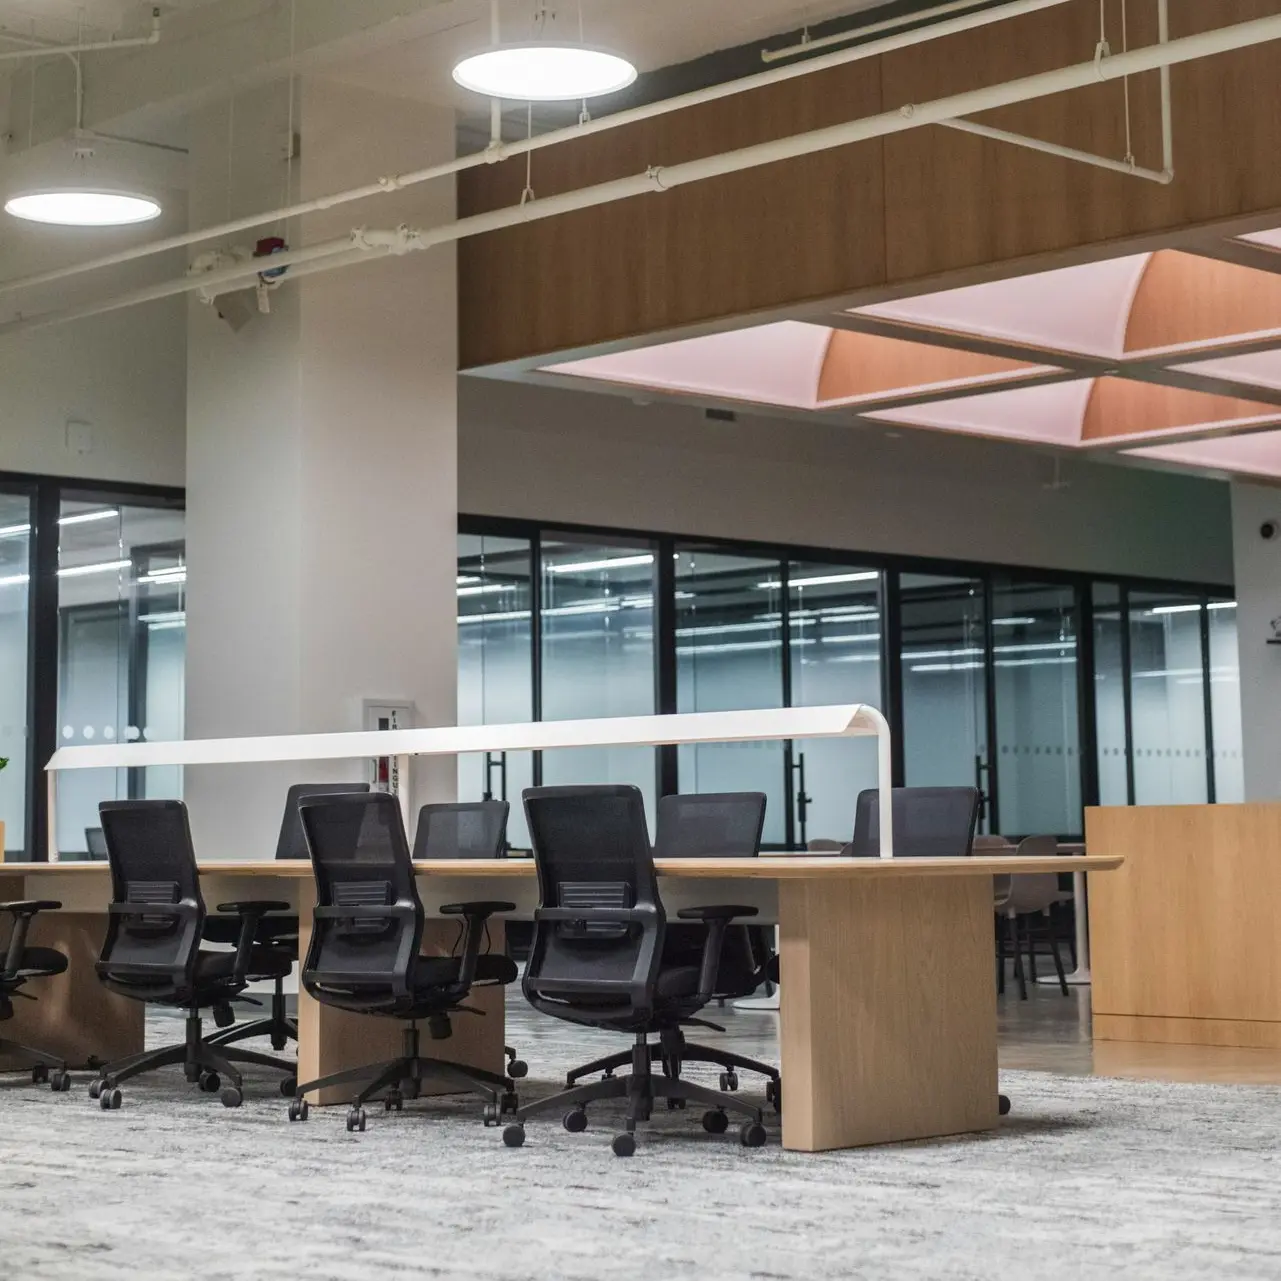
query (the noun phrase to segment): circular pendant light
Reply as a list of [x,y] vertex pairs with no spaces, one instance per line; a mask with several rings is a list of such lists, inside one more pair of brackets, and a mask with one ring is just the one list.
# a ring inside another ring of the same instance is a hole
[[531,102],[575,101],[617,92],[630,86],[637,79],[637,70],[627,59],[605,50],[574,42],[549,42],[535,41],[523,44],[502,44],[464,59],[454,68],[453,78],[462,87],[493,98]]
[[4,168],[4,209],[9,215],[27,221],[60,226],[95,228],[130,225],[152,220],[162,213],[161,201],[154,193],[160,156],[139,145],[80,135],[74,139],[44,146],[11,158]]
[[160,215],[161,207],[153,198],[133,193],[66,188],[19,192],[10,197],[5,204],[5,211],[15,217],[34,222],[66,226],[99,227],[126,225],[148,221]]

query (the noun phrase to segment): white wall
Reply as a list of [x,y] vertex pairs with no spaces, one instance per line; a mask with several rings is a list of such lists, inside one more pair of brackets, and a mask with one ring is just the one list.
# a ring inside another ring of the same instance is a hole
[[1275,520],[1281,529],[1281,489],[1255,485],[1233,484],[1232,497],[1242,712],[1242,733],[1245,768],[1245,797],[1251,801],[1281,799],[1281,646],[1267,645],[1273,619],[1281,618],[1281,537],[1268,541],[1260,536],[1260,527],[1266,520]]
[[894,439],[881,429],[741,416],[736,424],[709,422],[698,409],[666,404],[637,405],[624,398],[464,378],[460,380],[460,510],[470,513],[840,548],[1230,584],[1233,571],[1230,506],[1226,483],[1069,458],[1061,466],[1067,488],[1052,490],[1053,460],[1024,447],[904,430]]

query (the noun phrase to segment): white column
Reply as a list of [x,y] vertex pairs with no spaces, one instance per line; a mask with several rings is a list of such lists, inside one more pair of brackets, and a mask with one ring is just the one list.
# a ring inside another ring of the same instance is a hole
[[[1235,585],[1236,583],[1246,801],[1281,800],[1281,649],[1281,645],[1268,645],[1274,619],[1281,619],[1281,489],[1234,483],[1232,489]],[[1267,521],[1277,524],[1272,538],[1265,538],[1261,531]]]
[[[210,308],[193,302],[189,344],[187,737],[360,729],[365,699],[408,701],[416,705],[419,724],[454,724],[456,717],[456,291],[454,251],[448,248],[293,280],[271,295],[271,315],[255,315],[236,332]],[[453,112],[310,77],[301,83],[293,116],[302,141],[294,188],[304,198],[453,154]],[[192,214],[195,225],[279,203],[284,196],[288,103],[284,90],[272,87],[202,113],[194,124]],[[184,784],[199,850],[204,857],[271,857],[288,781],[363,777],[363,761],[346,768],[191,769]],[[357,225],[429,224],[454,217],[454,188],[449,182],[310,218],[281,232],[293,246],[329,238]],[[451,760],[416,774],[415,800],[453,796],[455,769]]]

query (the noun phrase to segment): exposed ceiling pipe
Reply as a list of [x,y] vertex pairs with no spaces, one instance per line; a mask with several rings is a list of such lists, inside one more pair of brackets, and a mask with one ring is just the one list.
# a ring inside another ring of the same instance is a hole
[[318,269],[327,257],[331,267],[364,260],[370,253],[411,252],[584,209],[755,168],[1010,105],[1281,39],[1281,15],[1275,15],[1115,55],[1099,64],[1095,60],[920,104],[909,104],[897,110],[668,167],[652,167],[644,173],[486,213],[420,231],[405,229],[389,233],[358,233],[303,250],[201,276],[191,276],[95,304],[15,320],[0,326],[0,335],[39,328],[120,309],[155,298],[202,289],[208,297],[223,287],[240,288],[268,263],[273,267],[306,260]]
[[[161,37],[161,15],[158,7],[152,9],[152,24],[150,32],[146,36],[123,38],[66,45],[30,41],[31,47],[0,52],[0,61],[18,60],[65,54],[71,56],[89,52],[134,48],[159,44]],[[28,43],[25,39],[0,32],[0,38],[7,41]]]
[[224,238],[274,223],[385,194],[604,131],[819,72],[1061,5],[1071,0],[1013,0],[1008,4],[975,12],[812,59],[597,118],[545,134],[487,147],[483,151],[415,171],[381,178],[374,182],[246,217],[126,249],[91,260],[0,283],[0,295],[50,283],[214,239]]
[[818,50],[852,42],[886,31],[896,30],[910,24],[930,21],[961,10],[972,10],[986,4],[989,0],[951,0],[924,11],[900,14],[893,18],[812,39],[806,35],[799,43],[774,50],[761,50],[761,60],[767,64],[785,59],[800,57]]

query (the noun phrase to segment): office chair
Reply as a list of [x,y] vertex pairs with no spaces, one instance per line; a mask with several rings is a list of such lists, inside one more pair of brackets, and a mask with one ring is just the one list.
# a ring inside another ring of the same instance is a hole
[[[998,993],[1003,993],[1005,985],[1005,959],[1012,954],[1021,1000],[1028,1000],[1027,980],[1029,973],[1033,983],[1037,982],[1035,951],[1038,934],[1048,942],[1062,997],[1070,995],[1051,910],[1060,899],[1057,873],[1020,873],[1005,878],[1009,883],[1004,900],[996,904],[998,928],[997,947],[998,973]],[[1017,857],[1055,857],[1059,849],[1055,836],[1031,836],[1023,839],[1012,853]],[[1023,963],[1024,944],[1027,952],[1027,973]],[[1007,939],[1011,950],[1005,950]]]
[[[276,860],[308,860],[309,856],[298,810],[299,801],[307,797],[370,791],[368,783],[303,783],[289,786],[275,852]],[[208,1038],[208,1043],[224,1045],[268,1035],[273,1049],[281,1052],[290,1040],[298,1041],[297,1022],[287,1016],[283,977],[274,983],[269,1017],[237,1024]],[[293,963],[299,959],[299,925],[297,915],[272,915],[262,918],[256,941],[275,950],[287,953]],[[211,918],[206,921],[205,941],[221,943],[235,943],[239,933],[239,922],[234,919]],[[253,998],[241,997],[242,1001],[258,1004]]]
[[[58,949],[26,945],[31,923],[41,910],[60,910],[62,902],[47,900],[0,902],[0,913],[7,913],[12,919],[8,942],[3,951],[3,963],[0,967],[0,1023],[13,1017],[13,998],[36,999],[21,990],[29,979],[52,977],[67,971],[68,958]],[[43,1050],[0,1037],[0,1058],[18,1057],[33,1061],[31,1076],[33,1084],[48,1082],[53,1092],[65,1092],[70,1088],[71,1080],[64,1060]]]
[[[722,857],[749,858],[758,856],[767,800],[764,793],[667,795],[659,800],[654,858],[658,859]],[[714,995],[715,1000],[738,999],[752,995],[768,978],[777,978],[777,961],[773,947],[773,930],[751,925],[730,925],[725,930]],[[680,1062],[709,1062],[722,1067],[719,1084],[723,1092],[738,1089],[738,1068],[767,1076],[766,1098],[781,1111],[780,1073],[777,1068],[728,1051],[686,1042],[682,1031],[677,1027]],[[709,930],[704,925],[668,925],[664,942],[663,965],[700,965]],[[575,1069],[567,1075],[566,1086],[598,1071],[609,1073],[631,1061],[631,1051],[623,1051]],[[662,1062],[662,1045],[651,1045],[651,1059]],[[699,1023],[723,1031],[719,1025]]]
[[[606,785],[529,789],[523,794],[538,874],[540,905],[536,912],[533,943],[523,982],[524,995],[537,1010],[568,1022],[633,1035],[632,1073],[574,1087],[520,1109],[503,1133],[506,1145],[519,1148],[525,1140],[525,1119],[541,1111],[569,1107],[562,1124],[573,1133],[587,1129],[587,1104],[604,1099],[626,1099],[626,1131],[613,1137],[613,1152],[620,1156],[634,1155],[636,1125],[650,1118],[656,1097],[680,1109],[690,1100],[704,1105],[703,1126],[709,1133],[725,1133],[730,1110],[746,1116],[739,1139],[747,1147],[760,1147],[767,1139],[760,1111],[727,1092],[713,1091],[681,1079],[681,1028],[714,998],[723,937],[732,920],[757,914],[755,907],[723,906],[688,908],[677,913],[681,920],[698,923],[707,930],[699,965],[665,965],[666,915],[661,901],[640,790],[632,786]],[[650,1036],[657,1033],[666,1075],[654,1076]]]
[[120,1108],[122,1082],[160,1067],[182,1064],[187,1078],[209,1094],[221,1091],[222,1105],[235,1108],[243,1102],[243,1079],[235,1064],[263,1065],[283,1073],[282,1093],[292,1095],[296,1078],[296,1064],[257,1052],[212,1045],[202,1037],[201,1010],[212,1009],[217,1026],[225,1027],[234,1020],[230,1005],[252,978],[280,978],[290,971],[289,955],[254,943],[261,921],[268,913],[288,908],[284,902],[257,901],[222,904],[217,910],[239,918],[240,932],[235,953],[200,949],[206,914],[185,806],[180,800],[103,801],[99,809],[108,849],[112,888],[107,929],[96,971],[106,989],[146,1003],[186,1009],[185,1042],[141,1053],[102,1067],[88,1090],[105,1111]]
[[421,956],[424,914],[398,802],[390,793],[374,792],[303,799],[300,810],[316,881],[317,900],[310,946],[302,970],[303,987],[318,1001],[342,1009],[408,1021],[401,1057],[342,1071],[298,1085],[288,1111],[291,1122],[307,1120],[307,1092],[364,1081],[355,1094],[346,1118],[348,1132],[366,1130],[365,1103],[385,1089],[384,1110],[402,1110],[405,1093],[417,1098],[423,1080],[434,1078],[488,1098],[483,1117],[489,1126],[518,1108],[513,1080],[478,1068],[421,1056],[418,1021],[426,1018],[431,1039],[444,1040],[451,1036],[451,1015],[467,1008],[464,1003],[474,984],[512,983],[517,975],[516,965],[504,955],[480,954],[487,919],[494,913],[514,910],[514,903],[472,902],[442,906],[442,915],[463,918],[465,929],[462,956]]
[[[507,856],[506,832],[510,809],[509,802],[493,800],[475,802],[426,804],[420,809],[413,850],[413,860],[498,859]],[[528,1067],[512,1047],[504,1046],[508,1075],[516,1080],[528,1075]]]
[[108,854],[102,827],[86,827],[85,831],[87,858],[93,861],[106,861]]
[[[979,790],[968,787],[903,787],[892,790],[893,845],[895,857],[968,857],[971,853],[981,802]],[[857,797],[854,835],[843,853],[855,857],[879,857],[879,791],[868,788]]]

